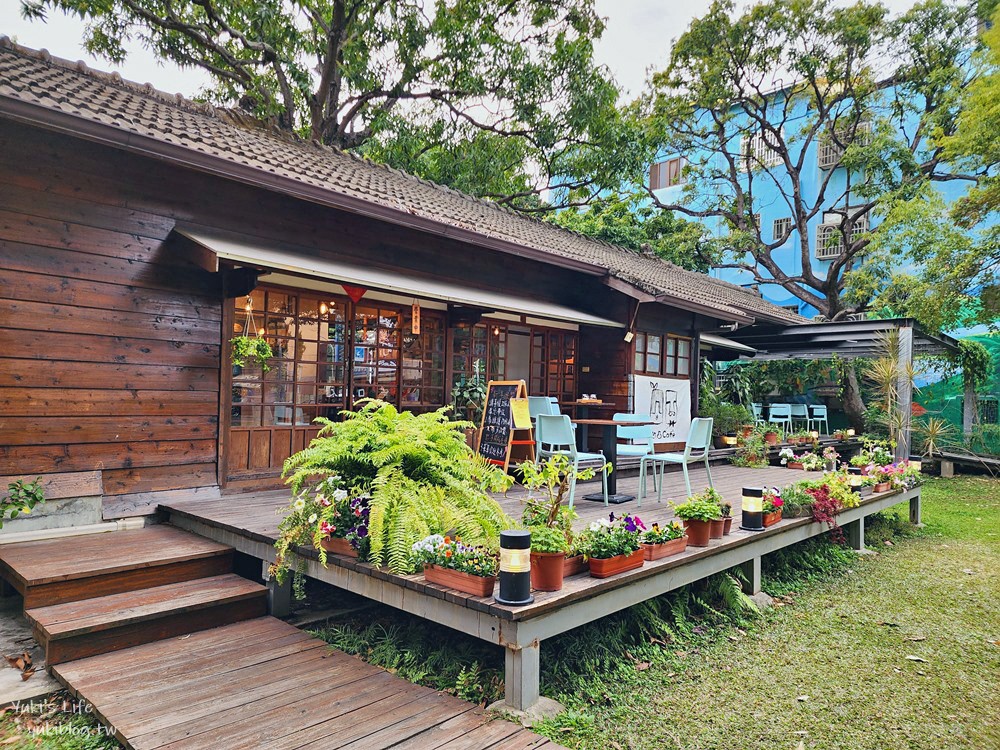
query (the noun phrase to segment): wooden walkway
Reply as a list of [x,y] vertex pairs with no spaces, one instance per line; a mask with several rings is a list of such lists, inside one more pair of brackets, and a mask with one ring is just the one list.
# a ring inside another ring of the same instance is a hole
[[272,617],[261,618],[75,661],[52,668],[56,677],[70,688],[74,696],[93,705],[98,716],[125,746],[134,750],[267,750],[404,749],[560,748],[548,740],[459,699],[408,682],[355,658],[330,649],[324,642]]

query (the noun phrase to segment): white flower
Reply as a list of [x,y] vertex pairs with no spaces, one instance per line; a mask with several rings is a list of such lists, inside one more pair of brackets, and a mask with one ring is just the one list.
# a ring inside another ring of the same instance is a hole
[[333,494],[334,500],[338,502],[345,500],[348,496],[347,490],[341,489],[336,489]]
[[311,514],[308,520],[309,523],[311,524],[315,523],[318,519],[318,518],[317,514],[313,513],[315,514]]
[[605,529],[610,528],[612,524],[606,519],[598,519],[590,524],[589,530],[593,532],[598,532]]
[[297,497],[293,504],[293,508],[297,511],[301,511],[305,508],[306,502],[303,497]]

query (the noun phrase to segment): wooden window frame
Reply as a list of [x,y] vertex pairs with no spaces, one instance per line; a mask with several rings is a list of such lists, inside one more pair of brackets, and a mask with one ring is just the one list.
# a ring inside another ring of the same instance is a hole
[[[655,377],[691,378],[693,338],[670,334],[653,334],[646,332],[637,332],[633,347],[633,374]],[[659,342],[659,365],[657,369],[650,369],[650,350],[649,343],[652,339]],[[687,349],[685,357],[680,355],[681,349]],[[637,365],[641,358],[643,365],[640,369]]]
[[685,184],[684,169],[687,165],[686,157],[678,156],[656,162],[650,166],[649,177],[651,190],[658,190]]

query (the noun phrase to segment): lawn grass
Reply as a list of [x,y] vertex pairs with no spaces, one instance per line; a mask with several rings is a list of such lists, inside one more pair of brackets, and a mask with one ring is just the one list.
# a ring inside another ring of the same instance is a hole
[[1000,748],[1000,733],[994,693],[1000,674],[1000,516],[1000,481],[965,477],[927,482],[923,491],[924,529],[884,542],[879,537],[903,525],[898,519],[874,527],[867,543],[879,554],[853,559],[846,568],[833,563],[813,575],[764,582],[785,590],[780,605],[747,628],[722,630],[693,648],[682,647],[640,671],[596,682],[586,694],[558,694],[570,711],[535,729],[570,748],[674,748],[744,750],[802,747],[852,750]]
[[121,746],[98,721],[87,704],[82,704],[72,699],[64,691],[45,699],[38,699],[9,707],[0,716],[0,747],[16,750],[118,750]]

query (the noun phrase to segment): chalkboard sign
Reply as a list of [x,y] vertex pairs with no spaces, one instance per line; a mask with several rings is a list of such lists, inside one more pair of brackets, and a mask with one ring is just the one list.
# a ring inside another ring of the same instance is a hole
[[510,461],[512,445],[525,446],[534,444],[533,437],[529,428],[527,439],[513,440],[514,426],[512,422],[511,399],[527,398],[527,390],[524,380],[517,381],[492,381],[488,384],[479,437],[478,453],[490,462],[507,469]]

